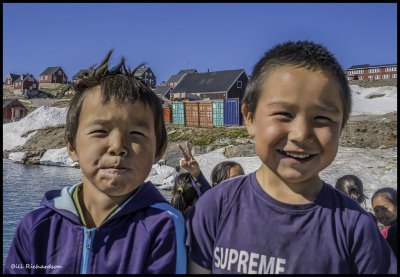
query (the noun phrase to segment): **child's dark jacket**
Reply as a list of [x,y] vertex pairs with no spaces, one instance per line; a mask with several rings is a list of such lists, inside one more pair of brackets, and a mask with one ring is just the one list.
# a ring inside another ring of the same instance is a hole
[[5,265],[4,273],[66,273],[70,274],[87,273],[186,273],[186,255],[184,243],[185,232],[184,221],[180,212],[170,206],[160,193],[151,183],[147,182],[142,184],[136,193],[122,205],[119,209],[97,228],[88,229],[81,223],[72,198],[72,194],[76,185],[57,190],[47,192],[41,202],[41,207],[27,214],[20,222],[15,233]]

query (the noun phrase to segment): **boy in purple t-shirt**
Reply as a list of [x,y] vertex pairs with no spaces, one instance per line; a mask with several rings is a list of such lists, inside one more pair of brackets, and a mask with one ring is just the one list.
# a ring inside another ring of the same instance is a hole
[[46,193],[39,208],[27,214],[19,223],[9,251],[3,273],[97,274],[186,273],[185,225],[181,213],[169,204],[151,182],[144,182],[152,167],[162,156],[166,149],[167,139],[161,104],[158,98],[148,86],[134,76],[137,68],[133,71],[126,67],[123,58],[118,66],[109,71],[108,67],[111,50],[96,70],[92,67],[81,75],[74,87],[76,93],[71,101],[66,120],[66,140],[68,153],[74,161],[79,162],[83,177],[83,183]]
[[331,53],[323,46],[307,41],[293,42],[289,41],[274,47],[257,63],[247,87],[241,110],[246,119],[249,136],[255,137],[255,149],[263,164],[256,172],[225,181],[203,195],[189,212],[186,224],[188,235],[186,244],[189,248],[188,273],[301,273],[305,274],[364,273],[397,273],[397,259],[367,213],[353,200],[339,192],[319,178],[318,173],[331,164],[337,153],[340,135],[351,110],[351,94],[344,71]]

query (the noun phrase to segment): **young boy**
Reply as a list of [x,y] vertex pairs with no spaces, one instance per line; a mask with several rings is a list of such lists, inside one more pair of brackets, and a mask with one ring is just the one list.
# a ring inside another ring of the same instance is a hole
[[186,244],[189,248],[188,273],[311,273],[397,273],[396,257],[382,237],[368,214],[355,202],[322,181],[317,175],[334,160],[339,144],[339,137],[351,110],[351,100],[349,87],[342,69],[334,57],[323,46],[306,41],[283,43],[268,51],[255,67],[243,100],[242,113],[246,117],[248,134],[255,137],[255,149],[263,164],[256,172],[223,182],[202,196],[188,214],[186,225],[188,233]]
[[161,104],[157,96],[141,80],[134,78],[134,73],[125,67],[124,60],[116,67],[109,71],[108,66],[111,50],[97,69],[89,68],[74,87],[76,94],[71,101],[66,124],[66,140],[68,152],[73,160],[79,162],[83,176],[83,183],[46,193],[41,203],[41,207],[29,213],[21,220],[11,245],[5,267],[4,273],[66,273],[70,274],[85,273],[186,273],[185,227],[182,215],[168,203],[150,182],[144,182],[153,166],[162,156],[166,148],[167,140]]

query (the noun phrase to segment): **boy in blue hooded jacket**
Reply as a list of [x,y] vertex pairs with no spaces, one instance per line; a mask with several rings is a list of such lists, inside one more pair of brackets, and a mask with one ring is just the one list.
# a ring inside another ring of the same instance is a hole
[[83,183],[46,193],[41,203],[41,207],[27,214],[19,223],[9,251],[5,266],[4,273],[73,273],[186,273],[186,255],[184,243],[185,230],[183,216],[170,205],[150,182],[144,182],[154,164],[162,157],[167,145],[167,139],[161,103],[157,97],[148,86],[133,76],[138,67],[133,71],[126,67],[124,57],[118,66],[109,70],[108,65],[112,49],[103,61],[95,70],[93,66],[81,75],[74,87],[76,93],[71,101],[67,116],[65,136],[68,152],[72,159],[80,164],[83,178]]

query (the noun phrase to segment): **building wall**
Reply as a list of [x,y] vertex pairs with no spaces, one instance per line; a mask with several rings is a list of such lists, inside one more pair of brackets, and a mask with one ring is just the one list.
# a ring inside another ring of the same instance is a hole
[[243,72],[236,82],[235,83],[230,89],[228,92],[227,98],[239,98],[239,102],[240,100],[240,103],[244,96],[246,87],[248,82],[248,78],[244,72]]
[[39,84],[36,79],[32,76],[30,76],[30,77],[21,82],[15,82],[14,85],[14,91],[18,91],[22,92],[26,90],[38,90],[39,88]]
[[355,69],[349,69],[345,70],[345,74],[348,76],[348,80],[368,80],[389,79],[397,79],[397,65],[392,65],[394,66],[385,66],[371,67]]
[[12,78],[11,77],[7,77],[5,81],[5,85],[8,86],[12,86],[13,84]]

